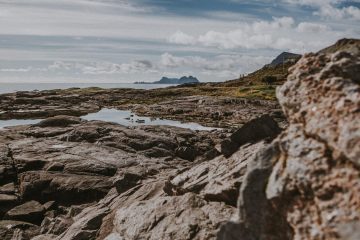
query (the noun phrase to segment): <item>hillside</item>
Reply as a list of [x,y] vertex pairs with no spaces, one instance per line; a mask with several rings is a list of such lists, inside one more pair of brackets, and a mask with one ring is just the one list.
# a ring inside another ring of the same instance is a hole
[[333,53],[337,51],[345,51],[354,53],[358,53],[359,52],[360,40],[358,39],[348,39],[344,38],[336,42],[335,44],[328,47],[319,51],[318,53],[328,54],[329,53]]

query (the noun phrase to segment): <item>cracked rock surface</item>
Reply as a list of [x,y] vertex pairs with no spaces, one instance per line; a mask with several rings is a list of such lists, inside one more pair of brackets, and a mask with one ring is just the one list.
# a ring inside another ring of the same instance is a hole
[[[238,220],[224,225],[219,234],[219,239],[338,239],[358,239],[360,212],[360,186],[359,171],[360,149],[360,62],[359,41],[356,48],[351,44],[351,51],[322,52],[315,54],[307,54],[292,68],[286,83],[277,90],[277,96],[289,123],[288,128],[262,153],[257,155],[249,165],[245,178],[240,191]],[[339,42],[338,46],[344,46],[345,42]]]

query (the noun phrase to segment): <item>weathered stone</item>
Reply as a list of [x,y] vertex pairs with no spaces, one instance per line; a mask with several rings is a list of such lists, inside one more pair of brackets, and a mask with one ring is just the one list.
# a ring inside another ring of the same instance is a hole
[[[239,202],[240,213],[238,221],[228,223],[222,227],[218,239],[285,239],[310,239],[357,239],[356,234],[348,230],[356,228],[360,213],[360,194],[359,168],[360,150],[360,127],[359,123],[360,115],[360,87],[359,83],[360,69],[360,42],[350,48],[357,51],[341,51],[332,53],[330,48],[326,50],[327,54],[322,53],[306,55],[293,67],[286,83],[277,90],[278,99],[289,121],[289,126],[272,144],[272,150],[264,154],[258,155],[254,162],[249,164],[245,180],[241,188]],[[255,166],[260,163],[260,168]]]
[[256,152],[260,150],[264,145],[263,141],[256,144],[244,146],[239,149],[239,151],[234,154],[229,158],[225,158],[224,156],[220,156],[212,160],[198,164],[190,169],[178,174],[169,182],[164,190],[170,195],[178,195],[190,192],[198,193],[199,194],[209,201],[213,201],[224,202],[235,207],[238,196],[239,188],[243,180],[243,175],[245,174],[247,163],[254,157]]
[[[124,240],[129,239],[180,239],[213,239],[220,223],[226,220],[226,216],[232,214],[233,208],[229,207],[222,203],[208,203],[192,193],[188,193],[184,195],[176,197],[162,197],[147,201],[141,202],[137,202],[125,208],[119,208],[116,213],[116,216],[114,220],[115,230]],[[140,219],[138,216],[142,216]]]
[[31,238],[31,240],[53,240],[57,237],[56,235],[48,234],[44,234]]
[[30,223],[18,221],[5,220],[1,220],[3,221],[0,221],[0,239],[5,240],[28,240],[35,236],[39,235],[39,227]]
[[281,131],[277,123],[268,115],[264,115],[260,117],[250,121],[245,124],[231,135],[230,139],[226,141],[221,143],[221,152],[227,157],[234,153],[241,146],[247,143],[254,143],[258,141],[262,140],[266,138],[272,139],[276,137]]
[[45,210],[45,208],[39,203],[35,201],[29,201],[12,209],[7,212],[5,217],[8,219],[21,221],[28,222],[35,224],[40,224],[42,221],[44,216]]
[[77,124],[81,123],[81,118],[70,116],[58,115],[60,116],[51,117],[41,121],[41,122],[37,124],[37,126],[44,127],[66,127],[70,125]]
[[104,196],[112,186],[111,182],[108,178],[101,176],[93,176],[70,174],[56,173],[52,173],[41,171],[34,172],[29,172],[23,173],[20,177],[20,192],[23,199],[33,199],[45,201],[50,200],[55,200],[61,203],[78,203],[96,200]]
[[102,222],[102,218],[108,213],[109,209],[110,208],[100,205],[88,208],[83,211],[77,216],[74,219],[74,223],[62,234],[56,239],[59,240],[77,240],[90,239],[94,239],[100,227]]

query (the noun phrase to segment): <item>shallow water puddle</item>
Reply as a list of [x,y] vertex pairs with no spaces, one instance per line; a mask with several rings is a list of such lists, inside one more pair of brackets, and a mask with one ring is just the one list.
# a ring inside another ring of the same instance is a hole
[[1,129],[5,127],[9,127],[14,126],[24,125],[35,124],[41,121],[41,119],[12,119],[10,120],[0,120],[0,129]]
[[[89,114],[82,117],[83,119],[88,120],[96,120],[112,122],[125,126],[153,125],[164,125],[177,127],[190,129],[194,130],[211,131],[217,128],[206,127],[196,123],[183,123],[179,121],[170,120],[157,118],[147,117],[141,117],[128,110],[122,110],[110,109],[104,108],[98,112]],[[35,124],[41,121],[43,119],[25,120],[20,120],[15,119],[11,120],[0,120],[0,129],[7,127],[31,124]]]
[[90,120],[97,120],[114,122],[126,126],[152,125],[164,125],[190,129],[194,130],[211,131],[217,128],[206,127],[196,123],[183,123],[179,121],[170,120],[157,118],[147,117],[142,117],[137,115],[130,111],[126,110],[108,109],[105,108],[96,113],[92,113],[82,117],[83,119]]

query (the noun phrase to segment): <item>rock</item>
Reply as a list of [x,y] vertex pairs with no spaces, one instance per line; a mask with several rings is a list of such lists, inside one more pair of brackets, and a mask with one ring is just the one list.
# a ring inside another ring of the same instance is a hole
[[18,196],[16,195],[16,191],[15,184],[13,183],[9,183],[2,186],[0,186],[0,217],[1,217],[9,210],[14,207],[18,204]]
[[111,182],[107,177],[99,176],[93,176],[70,174],[56,173],[52,173],[41,171],[37,171],[33,172],[29,171],[20,175],[20,192],[23,199],[32,199],[46,201],[54,200],[60,203],[79,203],[91,201],[102,198],[112,186]]
[[56,202],[54,201],[51,201],[47,202],[44,204],[43,205],[46,211],[51,210],[55,208],[56,208]]
[[0,194],[0,202],[1,206],[6,205],[4,204],[15,202],[17,201],[17,197],[16,195],[6,194]]
[[260,117],[250,121],[245,124],[231,135],[230,139],[226,140],[221,143],[221,152],[227,157],[234,153],[238,148],[246,143],[253,143],[262,140],[266,138],[272,139],[276,137],[281,131],[277,123],[268,115],[264,115]]
[[18,203],[18,198],[16,195],[12,194],[1,194],[0,192],[0,217],[3,217],[4,214],[12,208],[16,206]]
[[18,221],[5,220],[1,220],[3,221],[0,221],[0,239],[5,240],[28,240],[35,236],[39,235],[39,227],[30,223]]
[[102,218],[108,213],[109,209],[110,208],[100,205],[88,208],[81,212],[79,215],[74,218],[74,223],[62,234],[56,240],[75,240],[90,239],[94,239],[100,227],[102,222]]
[[138,184],[142,177],[140,174],[128,172],[123,172],[117,176],[116,177],[114,181],[114,186],[115,186],[118,193],[122,193],[133,187]]
[[240,148],[239,151],[234,154],[229,158],[225,158],[224,156],[220,156],[212,160],[201,163],[181,173],[177,173],[175,177],[170,181],[167,184],[164,190],[168,194],[177,196],[189,192],[193,192],[198,194],[208,201],[224,202],[235,207],[238,198],[239,188],[242,183],[248,161],[254,158],[256,152],[260,150],[264,145],[263,141],[252,145],[246,145]]
[[12,209],[7,212],[5,217],[8,219],[22,221],[40,225],[40,224],[43,219],[45,211],[45,208],[39,203],[35,201],[29,201]]
[[[280,103],[289,122],[289,126],[271,145],[270,149],[264,154],[259,154],[249,166],[245,179],[240,191],[239,204],[239,220],[224,224],[217,239],[286,239],[357,239],[356,232],[348,229],[356,229],[360,215],[360,194],[359,168],[360,150],[360,127],[359,123],[360,115],[360,87],[359,83],[360,69],[360,42],[357,43],[355,51],[340,51],[333,53],[327,48],[326,53],[307,54],[293,67],[286,83],[277,90],[277,95]],[[341,44],[341,48],[346,48]]]
[[0,193],[7,194],[14,194],[16,190],[15,188],[15,184],[12,182],[7,184],[6,184],[2,186],[0,186]]
[[237,222],[229,222],[223,225],[218,234],[217,239],[222,240],[234,240],[238,239],[257,240],[273,240],[292,239],[292,229],[285,220],[272,206],[266,197],[265,189],[272,169],[272,163],[278,156],[279,149],[276,144],[267,147],[262,150],[249,162],[248,167],[243,184],[241,185],[239,203],[238,201],[239,215]]
[[37,126],[42,127],[66,127],[70,125],[77,124],[81,123],[81,118],[76,117],[72,116],[60,115],[59,116],[51,117],[41,121],[41,122],[37,124]]
[[358,220],[351,222],[343,224],[342,224],[339,226],[338,226],[340,238],[346,240],[356,240],[360,239],[360,232],[358,231],[360,226],[360,224],[359,220]]
[[[134,203],[128,207],[118,209],[114,220],[115,230],[124,240],[129,239],[209,239],[214,239],[216,230],[220,223],[226,219],[226,215],[231,214],[233,209],[221,203],[208,203],[192,193],[188,193],[184,195],[176,197],[162,197],[147,201]],[[143,216],[140,218],[137,216]]]
[[51,217],[45,217],[41,225],[40,232],[40,233],[45,234],[49,234],[58,236],[59,235],[66,231],[74,222],[74,221],[70,216],[66,215],[57,215],[59,216]]
[[197,154],[196,150],[192,147],[188,147],[185,146],[177,148],[175,154],[179,157],[186,160],[192,161],[196,158]]
[[48,234],[41,234],[43,235],[39,235],[35,237],[31,238],[31,240],[53,240],[57,237],[56,235]]

